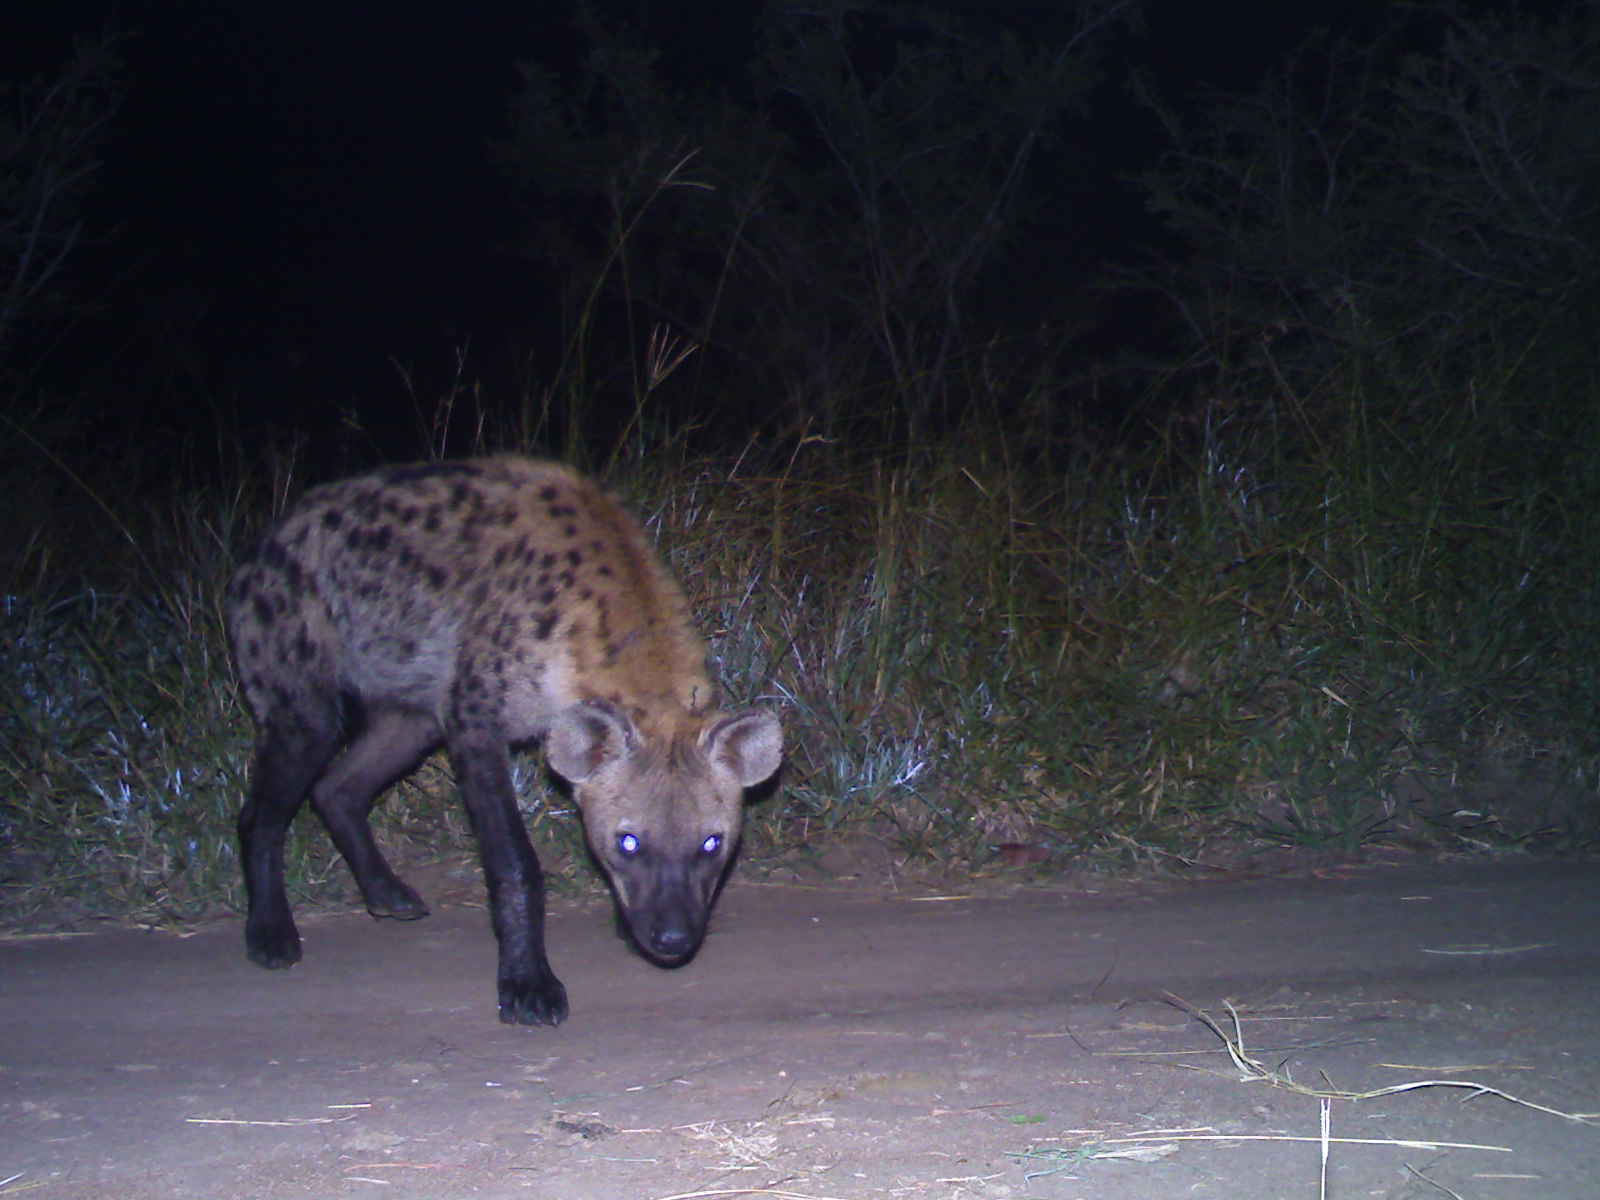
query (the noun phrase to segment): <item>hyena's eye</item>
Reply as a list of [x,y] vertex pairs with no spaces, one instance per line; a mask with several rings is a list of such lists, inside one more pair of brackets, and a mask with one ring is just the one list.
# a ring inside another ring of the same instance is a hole
[[637,836],[631,833],[622,833],[617,836],[616,842],[619,852],[625,856],[633,857],[640,851],[641,844]]
[[708,856],[715,855],[718,851],[722,843],[722,836],[717,834],[713,834],[706,837],[702,844],[700,849],[703,854]]

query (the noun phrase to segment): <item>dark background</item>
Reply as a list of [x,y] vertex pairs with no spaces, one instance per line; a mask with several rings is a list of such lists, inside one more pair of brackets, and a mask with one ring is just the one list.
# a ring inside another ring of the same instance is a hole
[[[555,368],[562,336],[554,267],[526,252],[526,228],[539,216],[490,151],[505,133],[520,60],[569,71],[585,48],[568,4],[383,6],[178,2],[35,6],[0,39],[7,79],[49,78],[69,56],[74,40],[108,30],[119,38],[121,102],[103,145],[103,166],[84,213],[91,243],[72,262],[81,312],[16,360],[25,377],[16,392],[72,398],[102,438],[133,439],[208,425],[293,427],[316,438],[356,423],[384,442],[384,429],[413,426],[416,400],[465,377],[503,394]],[[1155,0],[1144,7],[1143,29],[1117,32],[1088,122],[1075,123],[1064,147],[1034,162],[1045,193],[1060,187],[1059,221],[1033,219],[1025,270],[998,276],[975,332],[1048,322],[1068,305],[1091,352],[1140,336],[1156,323],[1138,303],[1121,300],[1086,318],[1082,294],[1112,264],[1175,248],[1153,221],[1125,175],[1150,163],[1160,146],[1156,123],[1129,95],[1131,72],[1145,70],[1177,111],[1208,88],[1247,90],[1314,26],[1362,33],[1390,6],[1381,3],[1211,4]],[[594,4],[602,20],[632,23],[656,47],[667,78],[736,82],[752,47],[756,4]],[[1052,5],[945,3],[977,26],[1047,27],[1059,10]]]

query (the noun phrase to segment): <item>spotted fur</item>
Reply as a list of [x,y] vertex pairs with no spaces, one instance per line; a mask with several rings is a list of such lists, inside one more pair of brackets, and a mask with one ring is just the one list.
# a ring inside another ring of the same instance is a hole
[[245,941],[250,959],[273,969],[298,962],[302,950],[283,885],[283,843],[288,824],[308,794],[376,916],[413,919],[428,915],[424,901],[386,864],[367,821],[375,797],[441,745],[447,748],[478,839],[499,950],[499,1017],[508,1022],[557,1025],[567,1014],[566,994],[545,958],[543,876],[517,810],[508,763],[513,746],[543,740],[551,767],[571,783],[591,846],[612,882],[625,925],[641,952],[664,966],[688,961],[702,941],[711,905],[738,839],[744,790],[773,776],[781,758],[780,722],[770,712],[720,713],[683,594],[658,560],[639,525],[599,486],[558,464],[506,457],[397,467],[315,489],[268,535],[230,583],[226,614],[240,681],[259,728],[251,786],[238,826],[249,905]]

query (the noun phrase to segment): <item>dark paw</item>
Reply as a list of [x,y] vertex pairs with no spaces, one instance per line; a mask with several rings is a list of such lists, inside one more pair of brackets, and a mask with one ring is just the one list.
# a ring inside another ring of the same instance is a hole
[[302,958],[301,943],[296,929],[291,925],[287,928],[255,929],[246,928],[246,947],[249,960],[268,969],[288,968]]
[[565,988],[553,975],[547,975],[538,982],[502,980],[499,986],[499,1017],[502,1023],[532,1025],[559,1025],[568,1014],[568,1003]]
[[426,904],[416,892],[398,879],[373,884],[365,892],[364,897],[368,911],[374,918],[388,918],[402,920],[414,920],[429,916],[429,910]]

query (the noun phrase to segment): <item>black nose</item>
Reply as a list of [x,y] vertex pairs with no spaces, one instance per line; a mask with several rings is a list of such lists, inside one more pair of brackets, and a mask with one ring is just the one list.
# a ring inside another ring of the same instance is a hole
[[663,958],[681,958],[690,953],[694,945],[693,937],[687,930],[680,928],[657,928],[652,934],[650,941],[651,949]]

